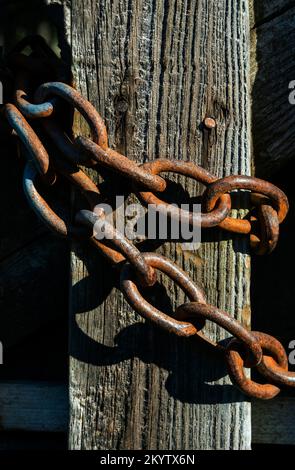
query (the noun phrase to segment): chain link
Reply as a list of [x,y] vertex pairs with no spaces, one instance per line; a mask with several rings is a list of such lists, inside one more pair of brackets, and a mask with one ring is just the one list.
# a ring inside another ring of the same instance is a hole
[[[24,172],[23,186],[28,202],[41,220],[58,235],[90,240],[120,271],[120,288],[128,302],[138,314],[165,330],[178,336],[197,336],[224,354],[231,379],[247,395],[267,400],[277,395],[283,386],[295,387],[295,373],[289,372],[286,352],[279,341],[267,334],[250,331],[227,313],[208,304],[202,288],[172,261],[156,253],[142,252],[130,241],[107,221],[103,210],[97,211],[96,207],[102,200],[100,190],[78,165],[104,167],[118,174],[127,181],[144,204],[155,204],[160,211],[164,208],[169,217],[183,220],[203,228],[217,227],[231,232],[250,235],[251,245],[258,255],[269,253],[276,247],[279,235],[279,224],[283,222],[288,212],[289,205],[286,195],[277,187],[265,181],[250,176],[234,175],[219,179],[194,163],[164,159],[159,159],[139,165],[109,147],[107,131],[104,121],[93,106],[76,90],[62,81],[39,83],[34,95],[30,94],[30,73],[42,70],[47,63],[54,80],[60,78],[63,66],[41,37],[31,37],[22,41],[8,57],[9,65],[17,75],[14,103],[5,103],[4,110],[7,120],[27,149],[28,160]],[[82,192],[87,202],[87,208],[78,212],[73,223],[59,215],[50,207],[37,189],[37,179],[53,186],[58,177],[65,177]],[[166,181],[160,174],[164,172],[172,172],[192,178],[206,186],[202,199],[202,214],[184,211],[162,200],[158,195],[166,189]],[[157,271],[164,273],[187,294],[190,302],[179,306],[173,316],[169,316],[148,302],[144,296],[145,288],[154,285],[157,279]],[[74,138],[61,127],[55,115],[62,106],[63,100],[82,114],[89,126],[93,140],[81,136]],[[250,191],[251,214],[245,219],[235,219],[230,217],[232,205],[230,193],[238,190]],[[206,321],[212,321],[234,336],[226,346],[213,342],[203,334],[202,330]],[[55,144],[60,155],[52,158],[32,126],[36,120],[41,122],[43,130]],[[250,379],[245,372],[244,367],[256,369],[269,383],[260,384]],[[27,45],[31,47],[32,53],[27,56],[21,53]],[[101,237],[95,237],[98,231]]]
[[[141,200],[146,204],[154,204],[160,212],[165,212],[172,218],[186,222],[193,226],[201,226],[203,228],[208,228],[216,226],[226,219],[231,209],[231,200],[229,194],[223,194],[216,202],[216,203],[210,212],[203,213],[199,214],[192,212],[185,211],[163,201],[151,192],[146,192],[140,191],[139,194]],[[206,170],[191,162],[163,159],[157,159],[141,166],[145,171],[155,175],[162,172],[171,172],[180,174],[191,178],[207,186],[217,179]]]

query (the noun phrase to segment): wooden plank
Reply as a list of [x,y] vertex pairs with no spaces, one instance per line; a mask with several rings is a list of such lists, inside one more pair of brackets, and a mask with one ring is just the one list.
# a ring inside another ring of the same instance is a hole
[[[215,174],[250,173],[249,71],[248,2],[244,0],[211,2],[206,0],[159,2],[152,0],[108,0],[101,2],[72,0],[70,6],[64,1],[66,36],[71,43],[74,80],[78,89],[93,102],[107,122],[111,145],[139,162],[159,157],[196,161]],[[230,385],[223,362],[219,362],[214,354],[194,341],[182,341],[143,323],[114,288],[115,280],[111,271],[92,249],[75,245],[72,260],[70,394],[70,448],[78,449],[248,449],[250,445],[250,405],[242,394]],[[203,285],[211,302],[248,324],[250,320],[248,240],[211,231],[197,253],[183,253],[180,245],[165,243],[160,251],[173,259]],[[161,279],[162,285],[156,292],[157,304],[166,309],[182,302],[184,295],[178,294],[167,279]],[[210,133],[201,125],[205,115],[215,115],[218,127]],[[211,338],[222,339],[226,334],[213,325],[207,325],[207,331]],[[199,188],[187,181],[184,188],[193,196]],[[76,120],[76,132],[86,131]]]
[[278,397],[270,402],[256,401],[252,403],[252,420],[253,444],[267,444],[290,445],[295,445],[294,415],[295,411],[295,397]]
[[0,382],[0,431],[28,431],[49,432],[53,433],[60,432],[66,432],[68,420],[68,389],[63,383],[47,382],[22,382],[13,381],[9,382]]
[[252,91],[253,142],[256,170],[257,175],[268,178],[289,161],[293,159],[293,152],[290,143],[294,141],[295,135],[295,120],[294,105],[291,105],[288,98],[291,91],[289,87],[290,82],[294,80],[295,74],[295,66],[292,52],[295,45],[295,5],[293,1],[292,6],[283,13],[270,19],[252,31],[251,48],[251,71]]
[[[47,382],[0,382],[0,431],[22,431],[31,432],[66,433],[68,424],[68,387],[61,383]],[[293,423],[293,418],[295,410],[295,398],[287,397],[279,397],[271,401],[252,401],[252,444],[270,444],[295,445],[295,433]]]

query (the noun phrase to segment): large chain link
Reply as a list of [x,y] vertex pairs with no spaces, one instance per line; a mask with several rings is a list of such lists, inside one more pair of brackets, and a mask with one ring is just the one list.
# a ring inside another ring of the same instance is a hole
[[[295,373],[289,372],[286,353],[282,345],[274,338],[263,333],[250,331],[227,313],[207,303],[203,289],[192,281],[189,276],[172,261],[156,253],[142,252],[129,240],[106,220],[104,211],[94,210],[102,200],[99,188],[78,165],[109,169],[130,182],[134,192],[144,204],[153,204],[170,216],[203,228],[218,227],[231,232],[250,235],[251,246],[259,254],[270,253],[276,246],[279,234],[279,224],[284,221],[289,208],[287,196],[277,187],[263,180],[249,176],[235,175],[219,179],[194,163],[175,160],[159,159],[139,165],[109,147],[105,123],[94,107],[73,88],[60,79],[62,67],[60,61],[40,37],[31,37],[22,41],[7,58],[16,78],[16,89],[14,95],[14,104],[8,103],[3,107],[7,120],[25,146],[27,159],[23,179],[24,190],[29,203],[40,219],[54,232],[64,237],[90,240],[120,271],[120,288],[128,302],[138,314],[165,330],[178,336],[194,336],[202,338],[224,354],[232,381],[245,393],[252,397],[268,399],[278,394],[282,386],[295,386]],[[73,223],[64,219],[49,206],[38,190],[37,181],[41,180],[47,185],[53,185],[59,175],[63,175],[82,192],[87,202],[87,210],[79,210]],[[166,180],[161,176],[161,172],[171,172],[187,176],[207,186],[202,198],[202,214],[182,210],[160,199],[159,194],[166,189]],[[150,304],[144,297],[145,288],[155,284],[158,270],[166,274],[185,292],[190,302],[178,307],[173,317],[169,316]],[[74,138],[62,129],[56,118],[65,101],[73,109],[78,110],[89,124],[92,139],[82,137]],[[231,191],[246,190],[251,192],[251,204],[249,216],[244,219],[231,218]],[[226,346],[213,342],[201,331],[206,321],[212,321],[234,336]],[[36,121],[41,123],[47,138],[53,140],[59,151],[58,157],[50,158],[49,154],[34,127]],[[32,91],[32,74],[42,77],[45,67],[56,81],[39,84],[35,92]],[[254,367],[269,382],[265,384],[256,383],[246,376],[244,367]],[[102,225],[105,237],[99,240],[92,234]],[[24,50],[29,45],[32,54],[24,55]]]

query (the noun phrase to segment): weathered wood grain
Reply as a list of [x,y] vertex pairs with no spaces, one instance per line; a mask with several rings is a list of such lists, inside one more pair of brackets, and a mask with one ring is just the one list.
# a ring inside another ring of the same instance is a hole
[[291,445],[295,445],[294,415],[295,409],[295,397],[278,397],[270,402],[256,401],[252,404],[253,443],[258,444]]
[[[64,2],[67,36],[72,48],[72,67],[76,86],[95,105],[107,122],[111,146],[140,162],[162,157],[194,161],[220,176],[232,173],[250,173],[249,52],[248,1],[185,1],[158,2],[154,0],[74,1]],[[105,263],[92,249],[74,246],[72,266],[70,364],[70,449],[248,449],[250,445],[250,405],[240,393],[231,386],[222,361],[195,340],[183,341],[170,336],[143,322],[129,307],[115,287],[116,279]],[[180,246],[168,243],[161,247],[161,252],[173,259],[204,286],[210,302],[228,311],[247,325],[250,321],[249,289],[250,265],[247,240],[211,231],[197,253],[183,253]],[[156,303],[166,311],[185,300],[168,279],[162,279],[154,294]],[[215,115],[217,127],[211,134],[202,127],[205,115]],[[226,334],[214,325],[207,325],[207,332],[213,338],[222,339]],[[177,179],[192,196],[200,190],[193,182]],[[87,132],[76,119],[75,132]]]

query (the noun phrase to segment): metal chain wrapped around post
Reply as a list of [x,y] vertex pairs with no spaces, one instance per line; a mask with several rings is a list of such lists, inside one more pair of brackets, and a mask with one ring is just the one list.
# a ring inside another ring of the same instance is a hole
[[[52,230],[62,236],[90,240],[120,271],[120,287],[127,301],[140,315],[171,333],[184,337],[194,336],[202,338],[224,354],[231,379],[242,391],[250,396],[265,399],[271,398],[279,393],[282,385],[295,387],[295,373],[289,372],[287,357],[283,347],[276,339],[263,333],[251,332],[228,314],[208,304],[202,288],[194,283],[185,272],[170,260],[156,253],[140,252],[138,248],[121,233],[106,221],[104,211],[95,209],[102,200],[99,189],[78,165],[105,167],[129,181],[134,191],[144,204],[155,204],[160,210],[165,209],[170,217],[184,220],[192,226],[200,225],[203,229],[216,226],[231,232],[249,235],[252,248],[259,254],[271,253],[278,241],[280,223],[284,221],[289,209],[287,196],[277,187],[265,181],[250,176],[234,175],[219,179],[194,163],[163,159],[158,159],[142,165],[138,165],[109,147],[105,123],[94,107],[69,85],[60,81],[44,83],[38,87],[30,102],[26,87],[30,86],[30,73],[38,67],[38,51],[42,53],[42,64],[47,63],[58,79],[58,60],[43,41],[37,38],[29,38],[16,47],[8,59],[14,70],[19,70],[14,98],[15,104],[7,103],[3,108],[8,121],[26,148],[29,158],[25,168],[23,182],[24,190],[29,203],[40,219]],[[83,193],[87,202],[87,210],[79,210],[73,223],[69,223],[52,210],[38,191],[36,183],[39,178],[46,184],[53,185],[60,174],[66,176],[69,181]],[[207,186],[202,198],[202,214],[184,211],[161,200],[158,195],[166,189],[166,181],[159,175],[163,172],[174,172],[190,177]],[[144,289],[155,284],[158,270],[166,274],[186,293],[190,302],[178,307],[173,318],[150,304],[144,297]],[[79,111],[89,124],[92,140],[82,137],[74,139],[60,128],[55,117],[63,100]],[[251,190],[251,208],[249,216],[243,220],[230,218],[231,204],[230,193],[235,190]],[[225,347],[212,342],[203,335],[202,328],[206,320],[214,322],[232,334],[233,338]],[[59,151],[58,158],[50,158],[49,153],[32,126],[35,121],[40,121],[46,134],[54,141]],[[269,383],[259,384],[246,377],[243,367],[254,367]],[[23,48],[29,45],[33,52],[30,57],[22,54]],[[94,234],[94,228],[104,234],[97,240]]]

